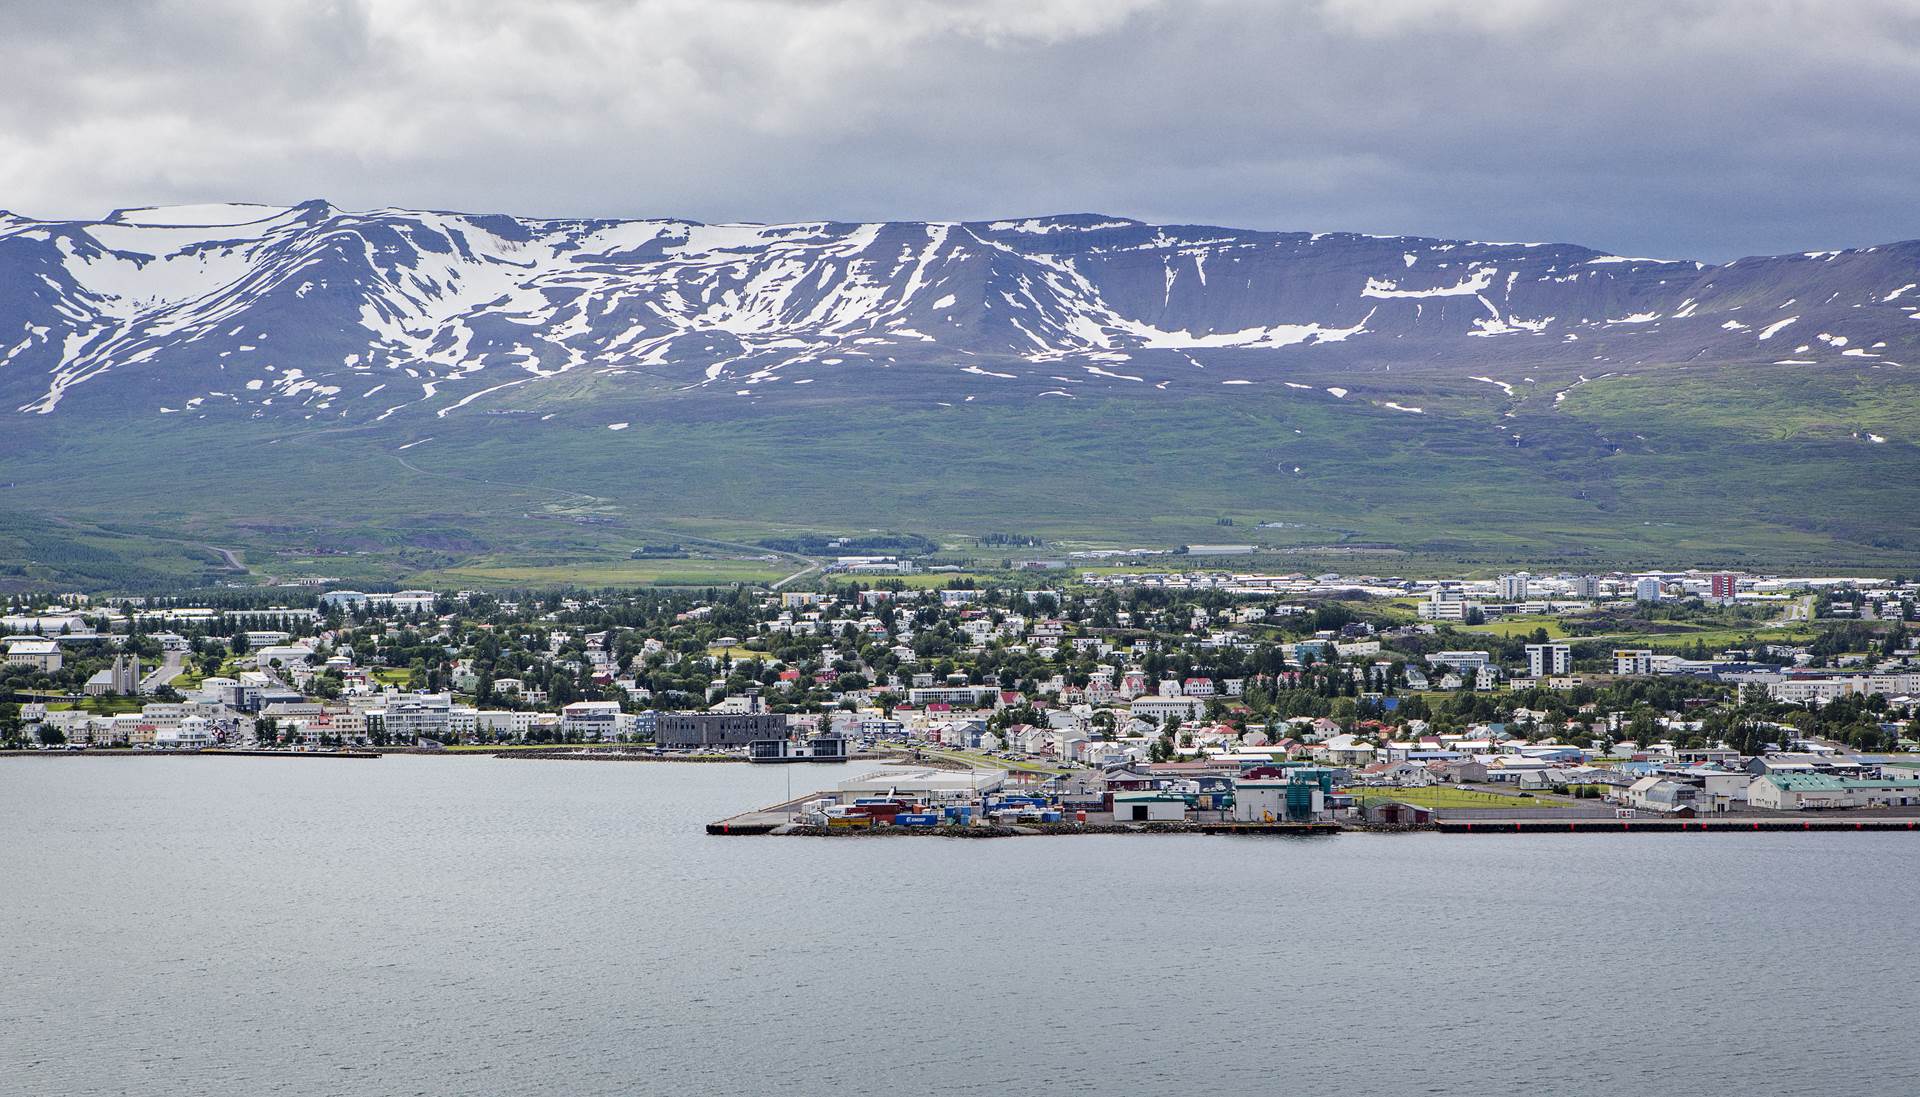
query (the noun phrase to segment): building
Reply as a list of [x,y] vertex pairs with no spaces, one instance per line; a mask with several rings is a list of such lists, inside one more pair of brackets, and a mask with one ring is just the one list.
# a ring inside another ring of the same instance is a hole
[[1789,674],[1765,687],[1774,700],[1817,707],[1843,696],[1881,694],[1887,696],[1909,696],[1920,694],[1920,672],[1907,671],[1864,675]]
[[941,703],[953,705],[989,705],[999,692],[998,684],[981,685],[957,685],[916,687],[908,690],[908,702],[916,707],[932,703]]
[[1748,790],[1748,802],[1753,808],[1775,810],[1831,809],[1851,807],[1851,798],[1845,782],[1841,779],[1827,774],[1808,772],[1779,772],[1764,774],[1754,779]]
[[1234,797],[1231,813],[1232,821],[1245,823],[1288,822],[1305,822],[1327,818],[1327,798],[1333,786],[1333,771],[1321,769],[1301,768],[1288,773],[1283,777],[1265,777],[1238,780],[1234,784]]
[[1418,617],[1425,620],[1462,621],[1466,619],[1470,605],[1465,599],[1463,592],[1454,588],[1436,588],[1430,592],[1428,599],[1420,603],[1417,608]]
[[5,662],[10,665],[25,665],[41,671],[50,672],[57,671],[63,666],[63,658],[57,641],[32,639],[28,640],[13,640],[8,644]]
[[1530,676],[1536,678],[1565,675],[1571,666],[1570,645],[1565,643],[1548,643],[1544,644],[1528,644],[1526,648]]
[[1696,786],[1666,779],[1659,776],[1649,776],[1640,779],[1628,788],[1625,798],[1629,806],[1639,810],[1665,814],[1694,813],[1698,808],[1702,790]]
[[371,595],[371,601],[388,603],[397,613],[422,613],[431,612],[437,600],[435,592],[420,590],[398,591],[391,595]]
[[861,798],[890,797],[906,797],[929,802],[967,802],[1000,790],[1005,784],[1009,773],[1005,770],[993,769],[948,770],[922,767],[889,767],[841,782],[835,787],[841,803],[850,804]]
[[1205,713],[1205,702],[1199,698],[1179,696],[1143,696],[1130,701],[1130,714],[1134,717],[1160,723],[1170,716],[1185,721],[1198,719]]
[[533,727],[535,714],[527,711],[503,710],[477,710],[473,716],[474,734],[487,739],[524,739]]
[[158,729],[154,736],[153,745],[161,748],[187,750],[195,750],[213,746],[215,741],[210,722],[202,717],[189,717],[181,721],[177,727]]
[[1737,577],[1727,573],[1716,573],[1710,577],[1710,593],[1712,598],[1719,601],[1728,602],[1735,600],[1737,592]]
[[449,736],[451,722],[451,694],[409,694],[387,702],[385,708],[369,710],[366,714],[368,731],[383,731],[392,742],[416,742],[423,739],[441,742]]
[[1663,596],[1663,585],[1659,579],[1649,577],[1636,580],[1634,587],[1634,596],[1637,601],[1650,602],[1660,601]]
[[1864,778],[1842,778],[1842,783],[1846,787],[1851,805],[1855,807],[1883,807],[1920,805],[1920,779],[1883,777]]
[[786,738],[787,718],[783,714],[754,711],[750,712],[693,712],[661,713],[655,718],[654,740],[658,746],[680,749],[699,747],[745,747],[757,740]]
[[1184,796],[1172,793],[1152,790],[1113,793],[1113,814],[1116,822],[1182,822],[1187,818],[1188,803]]
[[139,662],[136,656],[122,654],[115,656],[111,666],[96,673],[85,683],[84,692],[89,696],[101,696],[109,694],[132,696],[137,692],[140,677]]
[[847,761],[849,757],[848,739],[838,735],[815,736],[803,744],[788,738],[756,740],[749,744],[748,761],[755,763],[813,762],[834,763]]
[[1426,660],[1429,665],[1443,666],[1456,671],[1473,671],[1489,665],[1493,658],[1486,651],[1441,651],[1427,655]]
[[1518,602],[1525,601],[1529,594],[1531,576],[1526,572],[1500,576],[1498,583],[1498,593],[1501,600],[1507,602]]
[[561,711],[563,733],[568,737],[594,741],[613,741],[623,738],[628,721],[624,719],[618,701],[577,701],[564,706]]
[[1651,649],[1617,649],[1613,652],[1614,670],[1615,675],[1647,675],[1652,673],[1654,654]]

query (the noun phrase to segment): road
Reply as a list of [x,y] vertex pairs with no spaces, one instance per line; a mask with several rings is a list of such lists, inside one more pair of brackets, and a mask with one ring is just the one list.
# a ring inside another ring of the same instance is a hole
[[151,694],[180,674],[184,670],[186,653],[177,651],[163,651],[161,664],[142,678],[138,686],[138,691],[142,694]]
[[813,562],[806,567],[787,576],[772,584],[771,590],[779,590],[790,583],[821,570],[822,564],[818,562]]

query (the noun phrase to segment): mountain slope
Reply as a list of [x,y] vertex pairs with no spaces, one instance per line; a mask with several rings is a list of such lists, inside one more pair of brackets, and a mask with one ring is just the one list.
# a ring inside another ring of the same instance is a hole
[[1617,257],[1578,247],[1165,226],[1091,215],[947,224],[702,225],[684,221],[543,220],[397,210],[355,213],[312,202],[290,207],[220,205],[120,211],[97,223],[0,219],[0,587],[87,589],[232,581],[223,548],[265,575],[481,585],[658,579],[659,565],[628,558],[640,543],[707,545],[687,576],[770,569],[739,544],[798,533],[912,532],[999,561],[997,531],[1071,544],[1155,547],[1230,539],[1272,554],[1249,567],[1423,571],[1438,567],[1664,565],[1911,569],[1920,550],[1920,243],[1717,264]]
[[1280,383],[1299,373],[1406,373],[1493,377],[1516,369],[1574,378],[1642,364],[1898,362],[1920,334],[1920,244],[1743,260],[1721,266],[1612,256],[1565,244],[1509,244],[1166,226],[1088,215],[952,224],[703,225],[684,221],[546,220],[398,210],[350,213],[317,201],[286,208],[234,205],[122,210],[99,222],[50,222],[0,214],[0,408],[47,415],[86,405],[150,414],[245,415],[351,422],[518,407],[565,375],[587,373],[614,386],[695,388],[781,401],[800,383],[857,392],[904,368],[928,396],[962,391],[984,399],[1236,383]]

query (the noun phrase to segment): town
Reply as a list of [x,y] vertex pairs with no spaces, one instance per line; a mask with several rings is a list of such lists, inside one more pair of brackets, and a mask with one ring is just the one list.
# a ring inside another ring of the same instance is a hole
[[16,597],[1,620],[0,738],[13,753],[373,755],[394,751],[570,759],[795,763],[882,759],[884,768],[722,825],[718,832],[1082,832],[1104,828],[1442,827],[1508,823],[1845,818],[1911,827],[1920,816],[1920,655],[1907,625],[1920,617],[1920,584],[1900,578],[1771,576],[1699,571],[1438,578],[1091,570],[1009,583],[891,573],[862,558],[833,570],[811,590],[460,592],[243,588],[190,597]]

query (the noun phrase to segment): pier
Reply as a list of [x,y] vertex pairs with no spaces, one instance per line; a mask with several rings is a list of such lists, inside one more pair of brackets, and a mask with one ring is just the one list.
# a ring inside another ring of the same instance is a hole
[[1436,820],[1430,828],[1445,834],[1497,834],[1598,833],[1724,833],[1841,831],[1920,832],[1920,820],[1912,817],[1857,819],[1838,817],[1810,818],[1770,817],[1733,819],[1594,819]]

